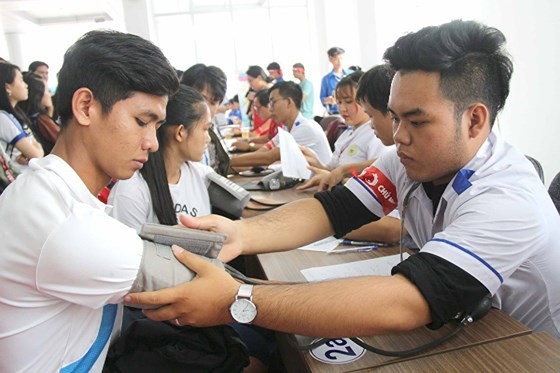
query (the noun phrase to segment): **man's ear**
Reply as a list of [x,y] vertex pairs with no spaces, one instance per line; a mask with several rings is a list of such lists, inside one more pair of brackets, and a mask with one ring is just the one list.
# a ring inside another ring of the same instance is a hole
[[482,134],[486,135],[486,131],[490,128],[489,122],[490,118],[488,109],[485,104],[480,103],[476,103],[467,109],[466,113],[468,122],[468,130],[469,138],[475,138]]
[[91,117],[94,104],[94,96],[91,90],[87,88],[83,87],[75,91],[72,97],[72,107],[73,115],[77,123],[85,126],[89,126],[91,122]]

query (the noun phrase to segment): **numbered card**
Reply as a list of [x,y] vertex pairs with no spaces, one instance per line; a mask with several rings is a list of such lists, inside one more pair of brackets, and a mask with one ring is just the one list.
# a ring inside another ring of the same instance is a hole
[[366,350],[354,342],[349,338],[335,338],[329,340],[323,344],[311,350],[310,353],[315,359],[324,363],[333,364],[346,364],[357,360],[363,356]]

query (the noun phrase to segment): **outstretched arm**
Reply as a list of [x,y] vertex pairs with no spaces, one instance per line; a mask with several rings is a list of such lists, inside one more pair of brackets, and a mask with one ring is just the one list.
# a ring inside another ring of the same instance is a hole
[[280,160],[280,148],[274,148],[270,150],[262,146],[260,149],[252,153],[239,155],[231,158],[231,167],[254,166],[267,166],[279,160]]
[[[342,337],[380,334],[388,332],[410,330],[428,324],[431,320],[428,304],[416,286],[402,275],[383,277],[372,276],[297,285],[270,285],[254,286],[253,299],[258,311],[254,324],[275,330],[300,334],[327,337]],[[233,321],[228,310],[236,295],[239,284],[223,271],[187,252],[177,248],[173,251],[178,259],[198,274],[194,280],[179,286],[154,292],[127,295],[125,301],[134,303],[155,304],[168,304],[156,310],[145,310],[146,317],[156,320],[178,320],[181,325],[206,326],[229,323]]]
[[221,260],[227,262],[242,254],[252,254],[290,250],[332,235],[334,231],[323,207],[317,199],[312,198],[298,200],[261,215],[246,219],[234,221],[219,216],[213,215],[197,218],[180,216],[181,223],[188,227],[192,228],[224,233],[228,236],[220,256]]

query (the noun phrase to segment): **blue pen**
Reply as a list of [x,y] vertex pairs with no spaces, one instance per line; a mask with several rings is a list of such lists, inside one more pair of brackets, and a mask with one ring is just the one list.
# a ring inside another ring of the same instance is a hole
[[329,254],[336,253],[334,254],[342,253],[346,253],[355,252],[353,253],[360,252],[366,252],[378,249],[378,245],[372,245],[374,246],[361,247],[353,248],[339,249],[335,249],[329,252]]
[[351,240],[343,239],[341,243],[345,245],[362,246],[377,246],[376,248],[380,247],[389,246],[389,245],[390,244],[367,241],[355,241]]

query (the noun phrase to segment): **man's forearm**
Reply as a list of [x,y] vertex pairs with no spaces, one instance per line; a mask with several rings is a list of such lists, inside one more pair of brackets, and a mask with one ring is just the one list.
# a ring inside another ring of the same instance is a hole
[[280,159],[279,148],[277,148],[270,150],[263,150],[262,148],[257,151],[252,153],[240,155],[232,158],[230,163],[231,167],[254,166],[267,166],[271,164]]
[[345,337],[373,335],[414,329],[429,323],[430,317],[428,304],[414,284],[403,276],[397,275],[388,277],[365,277],[296,285],[270,285],[256,286],[253,292],[253,300],[259,312],[254,323],[260,326],[284,332],[321,337]]
[[259,216],[243,220],[237,222],[240,236],[243,240],[243,254],[249,254],[290,250],[332,235],[334,232],[325,210],[319,201],[314,198],[306,198],[291,203]]

